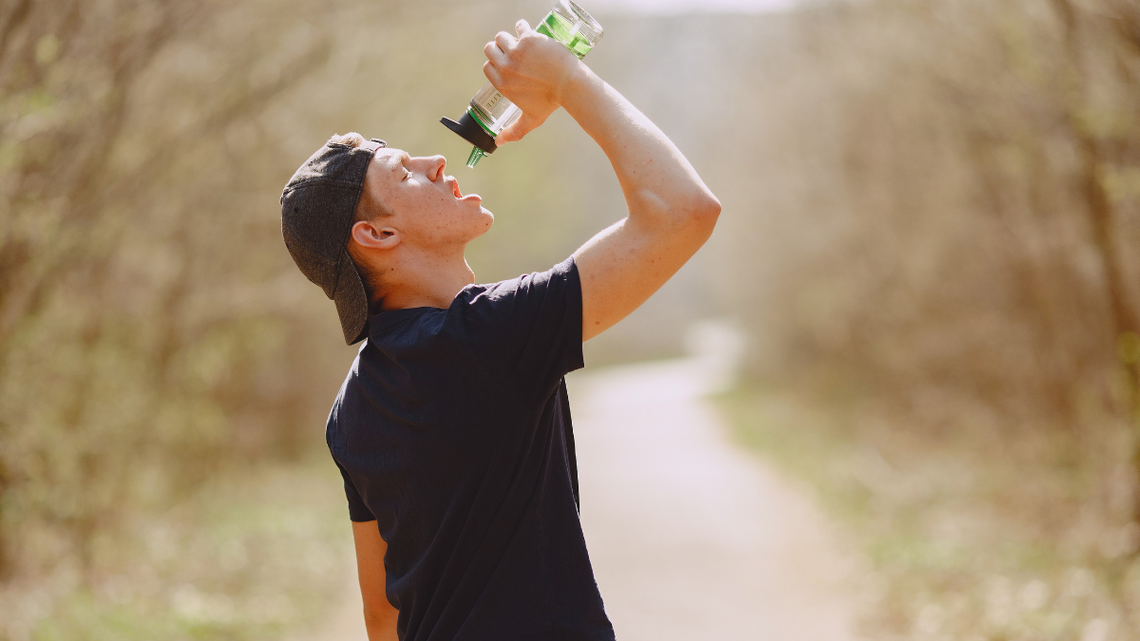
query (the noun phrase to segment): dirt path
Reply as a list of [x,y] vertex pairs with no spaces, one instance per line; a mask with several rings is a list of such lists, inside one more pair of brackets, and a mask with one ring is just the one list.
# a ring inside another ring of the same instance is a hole
[[697,639],[787,641],[846,641],[851,639],[851,609],[841,583],[850,566],[836,550],[826,524],[807,499],[765,467],[730,444],[723,423],[701,395],[720,375],[706,360],[688,359],[611,369],[574,378],[571,389],[581,482],[582,520],[595,571],[608,612],[622,641],[660,641]]
[[[583,525],[602,596],[621,641],[690,641],[694,639],[788,641],[847,641],[852,639],[850,606],[841,584],[848,565],[834,547],[827,525],[803,495],[730,443],[718,416],[701,396],[720,379],[719,367],[705,359],[687,359],[574,374],[569,380],[580,469]],[[312,638],[322,641],[365,641],[354,577],[346,578],[346,601],[328,627]]]

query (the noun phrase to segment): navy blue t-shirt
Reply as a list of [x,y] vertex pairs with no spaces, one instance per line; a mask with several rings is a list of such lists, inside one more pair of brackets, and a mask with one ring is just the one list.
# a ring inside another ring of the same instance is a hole
[[331,410],[327,428],[328,445],[343,475],[352,521],[375,521],[388,546],[385,561],[388,600],[399,610],[398,634],[404,641],[614,640],[614,634],[594,578],[578,516],[577,470],[564,374],[583,366],[581,287],[572,257],[548,271],[494,284],[466,286],[447,309],[415,308],[380,313],[370,318],[370,331]]

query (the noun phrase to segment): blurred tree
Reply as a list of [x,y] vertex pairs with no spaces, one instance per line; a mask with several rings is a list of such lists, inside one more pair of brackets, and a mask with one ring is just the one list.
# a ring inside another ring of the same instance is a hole
[[[814,363],[813,372],[890,396],[922,414],[924,425],[949,425],[960,419],[962,403],[980,401],[1011,418],[1006,429],[1053,427],[1070,430],[1077,438],[1111,439],[1117,427],[1086,406],[1090,392],[1115,408],[1117,417],[1136,424],[1140,375],[1137,247],[1140,242],[1140,124],[1134,119],[1140,105],[1137,5],[1121,0],[974,0],[940,2],[883,0],[845,4],[843,10],[803,12],[799,27],[820,56],[798,70],[835,87],[834,105],[817,117],[841,123],[836,138],[807,136],[809,149],[825,149],[838,139],[842,168],[816,177],[841,183],[842,200],[826,205],[837,217],[816,231],[828,250],[793,258],[780,294],[796,312],[786,330],[786,362]],[[1130,518],[1140,519],[1140,493],[1134,486]],[[1132,450],[1133,479],[1140,479],[1140,449]],[[1133,426],[1133,449],[1140,440]]]
[[318,9],[259,1],[236,6],[211,0],[171,3],[154,0],[20,0],[0,5],[0,471],[0,570],[7,572],[66,563],[74,551],[87,572],[93,568],[96,536],[112,532],[125,512],[189,491],[223,460],[289,444],[299,422],[297,385],[274,374],[289,362],[281,344],[306,332],[303,312],[283,313],[291,299],[266,281],[282,263],[275,240],[263,243],[266,226],[254,223],[267,182],[279,191],[281,165],[255,119],[269,103],[326,61],[331,37],[303,21]]
[[1123,257],[1138,239],[1129,237],[1121,218],[1127,208],[1138,214],[1135,189],[1111,192],[1122,174],[1134,178],[1140,167],[1140,128],[1134,118],[1140,107],[1140,6],[1120,0],[1106,0],[1098,6],[1079,6],[1070,0],[1052,0],[1060,20],[1068,68],[1064,70],[1069,91],[1067,122],[1070,134],[1081,153],[1074,186],[1082,195],[1100,262],[1118,358],[1127,378],[1126,409],[1134,430],[1132,463],[1137,482],[1133,498],[1133,519],[1140,524],[1140,355],[1137,351],[1140,317],[1136,305],[1135,270],[1131,270]]
[[[160,0],[18,0],[0,4],[0,575],[44,577],[75,566],[90,581],[115,570],[99,565],[121,543],[141,534],[124,532],[136,514],[160,512],[191,493],[221,468],[266,456],[292,456],[322,444],[320,425],[354,350],[340,346],[335,314],[322,295],[298,274],[280,240],[277,197],[296,166],[332,133],[356,129],[421,154],[464,149],[437,119],[455,113],[481,84],[482,43],[525,8],[444,3],[344,0],[324,3],[278,0],[164,2]],[[495,235],[472,250],[481,278],[499,279],[553,264],[619,211],[607,209],[599,222],[579,211],[581,202],[553,198],[535,212],[533,193],[555,193],[563,160],[557,144],[568,127],[553,120],[532,142],[495,158],[500,170],[464,176],[465,191],[479,190],[502,216]]]

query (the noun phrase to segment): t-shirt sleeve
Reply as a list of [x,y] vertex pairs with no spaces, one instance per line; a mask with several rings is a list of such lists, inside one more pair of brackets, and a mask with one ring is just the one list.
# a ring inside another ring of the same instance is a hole
[[578,270],[571,257],[546,272],[534,273],[480,288],[471,289],[465,307],[466,330],[473,350],[491,375],[501,381],[508,393],[518,395],[525,404],[534,405],[542,402],[552,394],[565,374],[583,366],[582,347],[582,298]]
[[365,504],[350,476],[340,463],[336,462],[337,466],[340,471],[344,481],[344,486],[348,502],[350,520],[354,522],[364,522],[376,520],[376,518]]

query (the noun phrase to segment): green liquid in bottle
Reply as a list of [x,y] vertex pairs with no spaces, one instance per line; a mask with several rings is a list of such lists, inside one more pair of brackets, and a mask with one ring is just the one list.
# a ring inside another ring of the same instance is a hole
[[581,36],[570,22],[555,12],[551,12],[534,30],[562,43],[581,60],[593,47],[591,43]]

